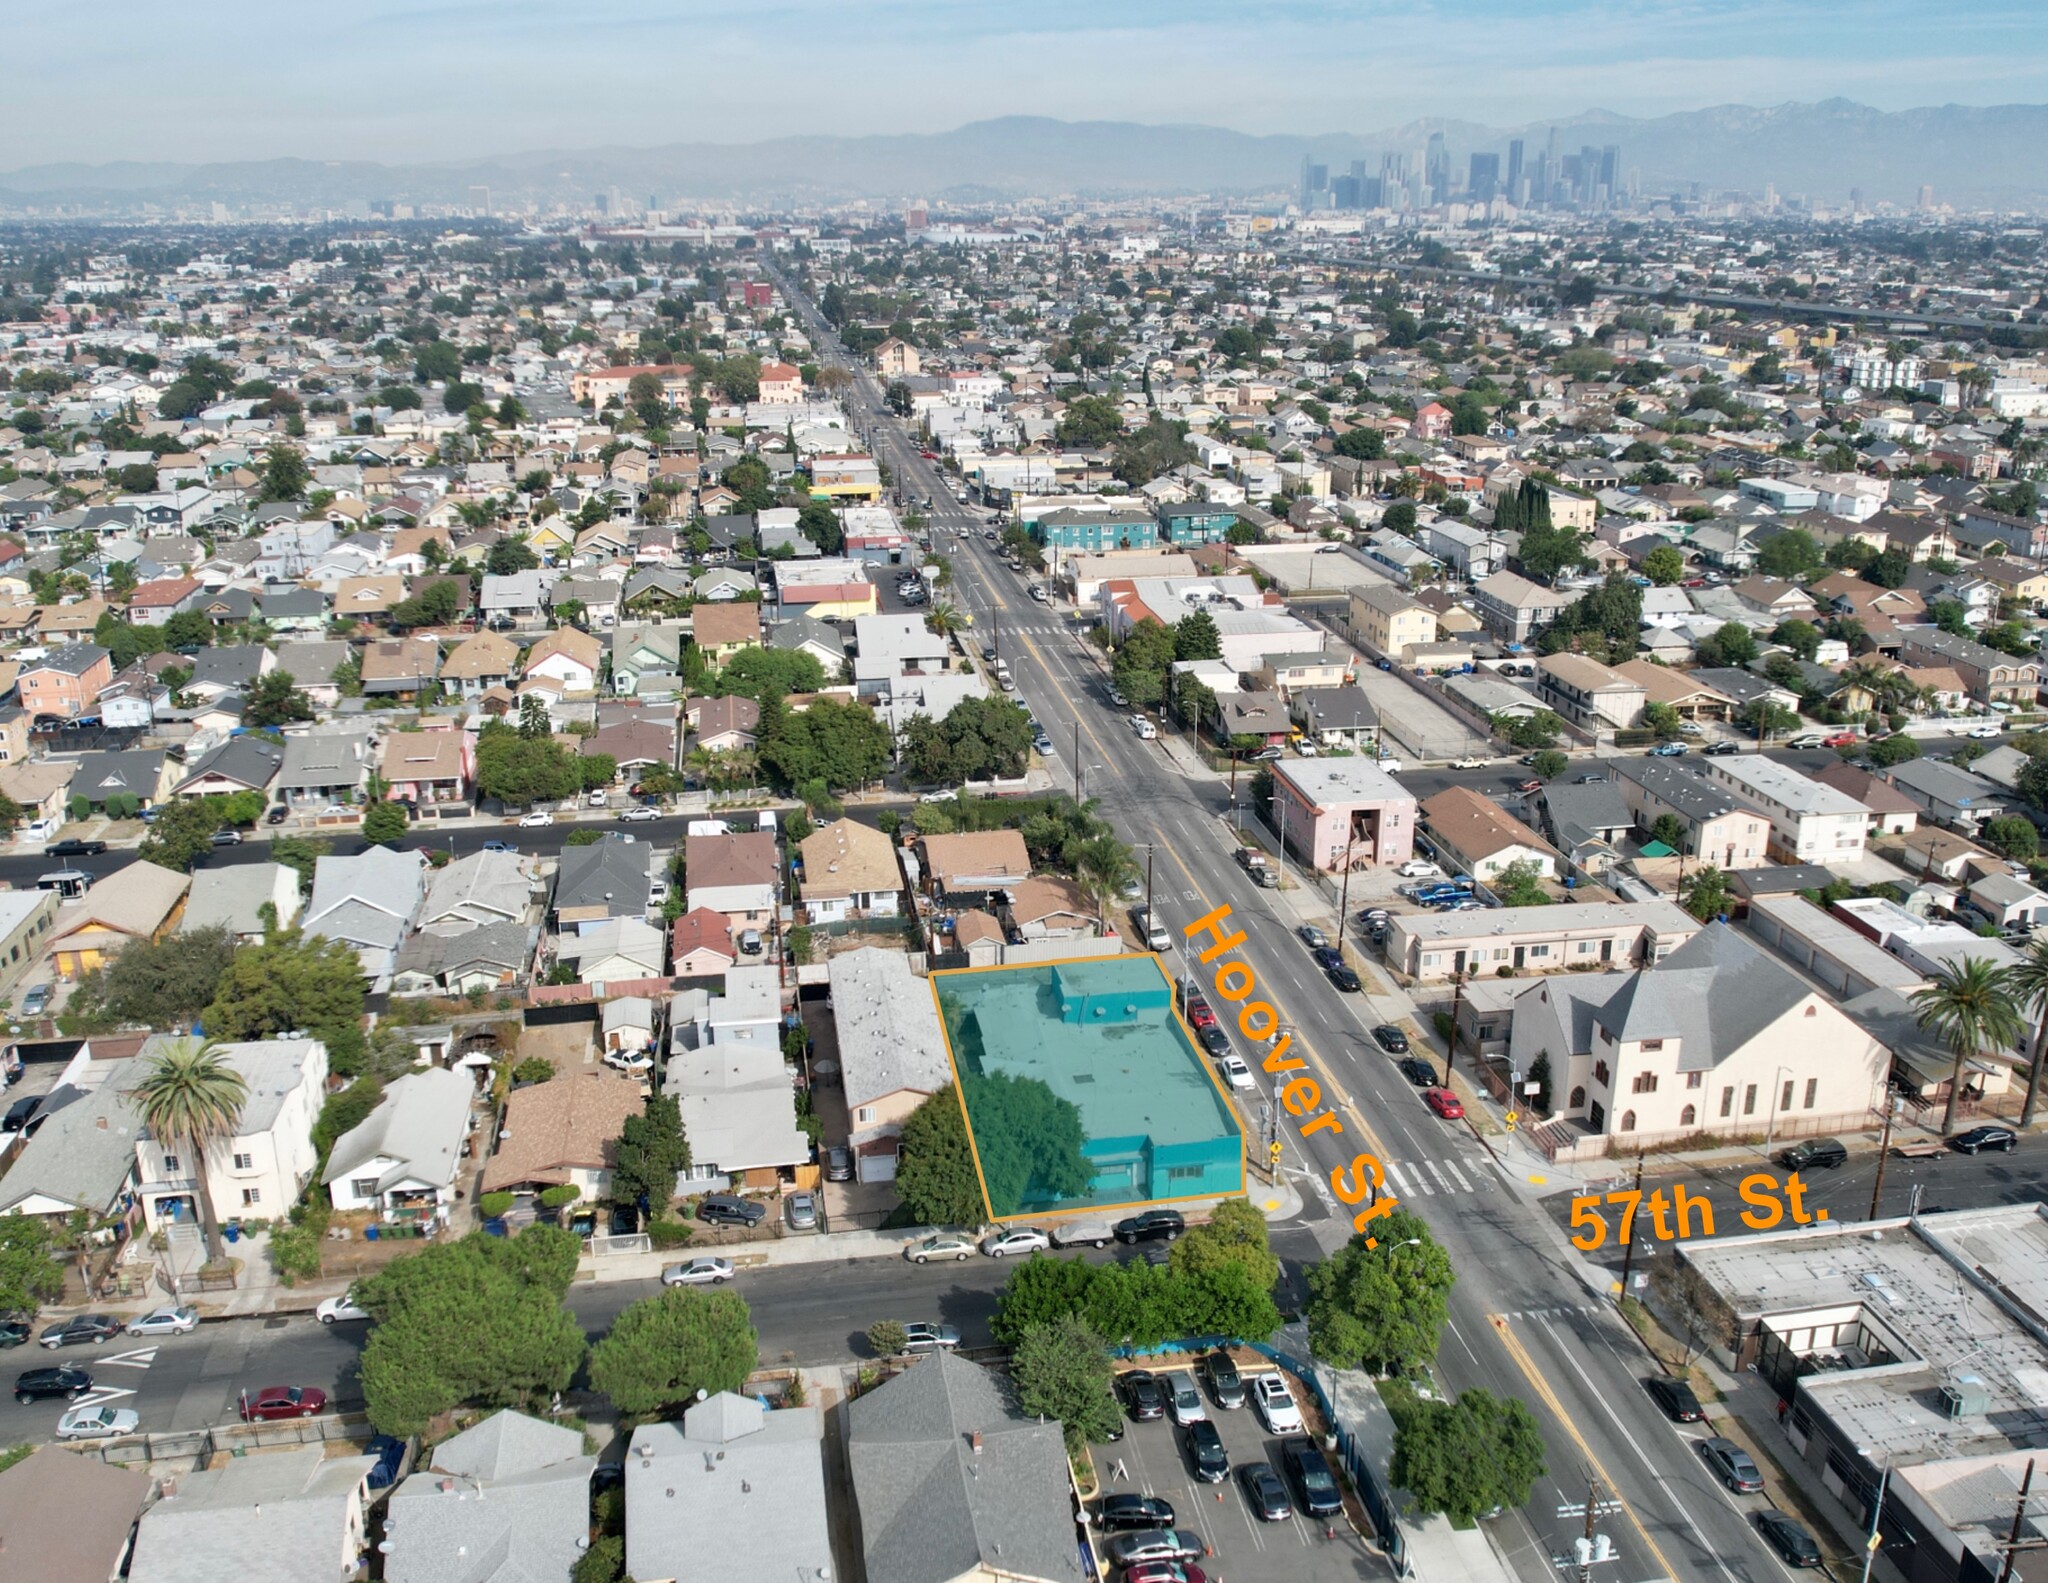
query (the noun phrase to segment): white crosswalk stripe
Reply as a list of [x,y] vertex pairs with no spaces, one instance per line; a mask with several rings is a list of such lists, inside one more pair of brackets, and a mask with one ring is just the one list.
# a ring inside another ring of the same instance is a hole
[[1435,1161],[1424,1161],[1424,1165],[1441,1189],[1446,1193],[1453,1191],[1445,1177]]
[[1454,1162],[1446,1159],[1443,1163],[1444,1168],[1457,1183],[1459,1191],[1472,1191],[1471,1187]]
[[[1391,1161],[1387,1161],[1382,1164],[1388,1186],[1395,1190],[1396,1195],[1402,1197],[1417,1196],[1415,1191],[1408,1186],[1396,1163]],[[1422,1192],[1426,1194],[1428,1189],[1425,1183],[1422,1187]]]
[[1475,1171],[1469,1179],[1454,1162],[1427,1160],[1416,1162],[1384,1160],[1381,1165],[1386,1175],[1388,1190],[1398,1197],[1419,1197],[1475,1193],[1489,1185],[1487,1178]]

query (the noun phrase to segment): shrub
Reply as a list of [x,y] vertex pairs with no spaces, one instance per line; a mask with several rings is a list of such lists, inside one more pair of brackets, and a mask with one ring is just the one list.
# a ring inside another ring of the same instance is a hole
[[899,1354],[907,1344],[907,1334],[902,1324],[893,1320],[882,1320],[870,1325],[865,1332],[866,1340],[877,1357],[887,1357]]
[[511,1192],[493,1192],[484,1194],[477,1200],[478,1211],[485,1217],[493,1219],[502,1217],[511,1209],[515,1200]]
[[544,1189],[538,1196],[538,1203],[541,1208],[553,1210],[564,1208],[576,1201],[580,1196],[581,1188],[573,1184],[562,1184]]
[[552,1062],[541,1056],[530,1056],[519,1061],[511,1070],[514,1083],[541,1083],[551,1080],[557,1073]]
[[694,1228],[690,1223],[679,1220],[650,1220],[644,1228],[654,1248],[663,1250],[688,1245],[694,1234]]

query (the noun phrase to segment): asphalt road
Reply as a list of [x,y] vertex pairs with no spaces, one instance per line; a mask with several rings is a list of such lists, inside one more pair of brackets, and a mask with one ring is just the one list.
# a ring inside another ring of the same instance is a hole
[[[1720,1579],[1733,1583],[1782,1576],[1780,1564],[1756,1539],[1747,1513],[1710,1478],[1690,1444],[1658,1416],[1636,1383],[1648,1362],[1602,1297],[1593,1295],[1540,1208],[1516,1196],[1473,1132],[1434,1120],[1366,1032],[1398,1008],[1391,1000],[1376,1012],[1371,996],[1341,996],[1312,967],[1292,932],[1300,915],[1277,893],[1256,889],[1228,858],[1219,827],[1228,810],[1228,792],[1213,776],[1184,774],[1161,741],[1142,742],[1106,700],[1102,665],[1058,610],[1035,605],[978,534],[980,523],[894,421],[880,416],[877,382],[863,371],[851,392],[900,491],[933,498],[935,525],[975,533],[954,556],[955,599],[974,612],[977,632],[998,621],[1020,697],[1046,727],[1059,755],[1079,753],[1086,791],[1148,862],[1154,904],[1171,933],[1227,903],[1247,937],[1238,953],[1299,1036],[1325,1100],[1307,1120],[1334,1111],[1343,1129],[1302,1137],[1289,1125],[1285,1165],[1334,1214],[1330,1175],[1368,1148],[1387,1166],[1389,1189],[1427,1221],[1459,1273],[1438,1372],[1454,1391],[1475,1386],[1527,1400],[1542,1429],[1549,1469],[1526,1508],[1498,1520],[1496,1536],[1529,1583],[1555,1578],[1552,1561],[1583,1528],[1559,1510],[1584,1500],[1589,1474],[1626,1507],[1607,1526],[1622,1555],[1622,1576]],[[789,281],[783,288],[830,356],[839,349]]]

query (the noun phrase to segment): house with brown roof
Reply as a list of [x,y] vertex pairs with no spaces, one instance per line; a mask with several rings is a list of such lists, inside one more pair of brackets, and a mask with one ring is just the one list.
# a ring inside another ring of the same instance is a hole
[[802,860],[801,897],[809,923],[818,924],[854,917],[897,917],[904,883],[893,840],[878,830],[845,817],[818,829],[798,845]]
[[40,759],[13,761],[0,766],[0,791],[13,800],[28,820],[58,818],[67,806],[69,786],[80,768],[77,760]]
[[685,843],[686,900],[689,911],[704,907],[725,915],[736,929],[765,929],[773,922],[779,864],[775,835],[766,831],[735,834],[688,836]]
[[1642,686],[1647,704],[1663,704],[1675,709],[1682,719],[1723,721],[1731,717],[1736,707],[1735,700],[1685,672],[1642,659],[1632,659],[1613,667],[1615,674]]
[[425,552],[427,544],[438,544],[442,553],[441,560],[445,563],[453,558],[453,542],[445,527],[402,527],[393,532],[385,560],[392,571],[401,575],[418,577],[430,568]]
[[173,931],[183,911],[190,886],[190,876],[139,859],[98,881],[83,896],[66,904],[59,912],[49,948],[54,969],[61,978],[74,979],[84,971],[103,966],[112,955],[131,940],[159,941]]
[[1027,941],[1096,939],[1103,931],[1096,904],[1076,882],[1060,876],[1033,876],[1011,888],[1008,901],[1002,910],[1002,917],[1012,935]]
[[1811,779],[1845,793],[1870,811],[1866,835],[1907,834],[1917,829],[1920,808],[1889,781],[1846,763],[1834,763],[1809,773]]
[[691,613],[693,640],[712,666],[722,665],[742,649],[761,646],[760,605],[749,601],[699,604]]
[[752,749],[756,744],[760,707],[752,698],[732,697],[692,699],[687,707],[691,724],[698,734],[697,746],[709,751]]
[[46,642],[63,642],[90,637],[108,608],[104,599],[88,598],[74,602],[38,607],[37,630],[39,638]]
[[468,733],[458,729],[425,731],[395,731],[385,739],[379,771],[390,786],[390,796],[399,799],[411,798],[422,805],[461,803],[468,797],[474,773],[473,750]]
[[494,687],[508,687],[518,667],[520,646],[511,639],[498,632],[481,631],[465,639],[449,652],[442,662],[440,679],[444,687],[464,699],[474,699]]
[[527,681],[542,680],[555,682],[566,694],[595,692],[602,655],[602,645],[596,637],[574,628],[558,628],[546,634],[526,654],[521,675]]
[[186,608],[201,590],[202,585],[195,579],[187,577],[173,577],[153,580],[139,584],[130,595],[128,603],[128,620],[135,625],[162,626],[173,615]]
[[441,659],[439,644],[431,638],[411,636],[398,639],[379,639],[365,645],[360,654],[360,678],[364,695],[412,697],[438,678]]
[[647,711],[635,717],[606,724],[582,740],[580,751],[583,757],[610,756],[621,771],[636,775],[652,766],[672,770],[676,767],[677,746],[672,714]]
[[1428,836],[1442,857],[1483,881],[1493,879],[1515,862],[1532,861],[1543,877],[1556,878],[1561,862],[1559,854],[1534,829],[1470,787],[1450,787],[1421,803]]
[[131,1535],[153,1482],[150,1474],[56,1445],[43,1445],[0,1474],[0,1543],[10,1575],[43,1583],[106,1583],[125,1574]]
[[532,1194],[551,1186],[570,1184],[580,1188],[582,1202],[603,1201],[609,1190],[614,1144],[627,1117],[641,1114],[645,1106],[639,1081],[607,1068],[591,1071],[560,1072],[551,1080],[512,1091],[507,1100],[497,1150],[483,1170],[482,1190]]
[[675,978],[721,977],[738,962],[738,951],[733,942],[731,924],[725,915],[709,908],[698,908],[676,919],[671,931],[671,973]]
[[373,576],[341,579],[337,587],[332,608],[335,617],[355,621],[381,621],[389,616],[390,611],[407,597],[405,578],[395,575]]
[[1744,605],[1762,615],[1778,621],[1794,618],[1812,620],[1818,614],[1815,600],[1800,586],[1785,579],[1753,574],[1732,585],[1731,590]]
[[1031,876],[1030,858],[1021,833],[1013,828],[992,831],[931,835],[921,840],[922,867],[933,899],[960,905],[989,905],[996,893],[1005,893]]

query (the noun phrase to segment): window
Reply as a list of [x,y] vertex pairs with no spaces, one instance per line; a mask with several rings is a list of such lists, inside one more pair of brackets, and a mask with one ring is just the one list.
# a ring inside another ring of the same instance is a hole
[[1645,1071],[1637,1075],[1633,1081],[1631,1091],[1636,1094],[1653,1093],[1657,1091],[1659,1079],[1656,1073]]
[[1810,1110],[1816,1106],[1818,1078],[1808,1078],[1806,1085],[1802,1108]]
[[872,1119],[872,1107],[860,1107],[857,1112],[856,1117],[857,1121],[865,1123]]
[[1593,1074],[1596,1082],[1603,1086],[1610,1086],[1610,1075],[1607,1063],[1602,1060],[1596,1063]]
[[1205,1168],[1200,1166],[1172,1166],[1167,1169],[1167,1177],[1169,1181],[1186,1181],[1199,1180],[1205,1173]]
[[1690,1090],[1696,1090],[1703,1087],[1704,1073],[1696,1071],[1686,1074],[1686,1087]]
[[1586,1092],[1583,1086],[1572,1088],[1567,1108],[1575,1111],[1584,1107],[1586,1099]]
[[1591,954],[1594,942],[1583,940],[1576,943],[1575,953],[1582,956]]
[[1689,1104],[1682,1108],[1680,1115],[1680,1125],[1686,1127],[1690,1127],[1696,1124],[1696,1110],[1693,1105]]
[[374,1200],[378,1194],[378,1178],[358,1178],[351,1181],[350,1190],[358,1200]]
[[1663,1039],[1646,1039],[1641,1041],[1639,1047],[1642,1052],[1648,1053],[1661,1051],[1663,1047]]
[[1778,1108],[1782,1111],[1791,1110],[1793,1103],[1795,1084],[1794,1080],[1787,1078],[1783,1084]]
[[1550,947],[1547,943],[1529,946],[1527,954],[1530,958],[1543,958],[1550,956]]
[[244,1207],[251,1207],[260,1203],[260,1192],[257,1188],[243,1189],[241,1200]]
[[180,1168],[178,1155],[166,1152],[162,1156],[164,1170],[167,1176],[177,1176]]
[[233,1169],[237,1171],[249,1171],[254,1169],[253,1155],[245,1153],[235,1153],[233,1157]]
[[1636,1127],[1636,1112],[1629,1110],[1622,1115],[1619,1131],[1626,1132],[1632,1132]]

